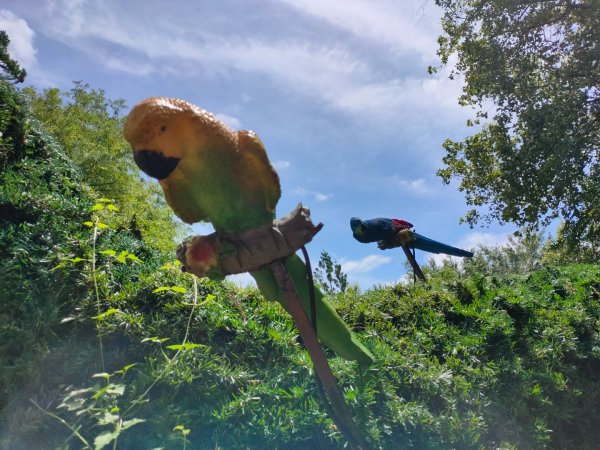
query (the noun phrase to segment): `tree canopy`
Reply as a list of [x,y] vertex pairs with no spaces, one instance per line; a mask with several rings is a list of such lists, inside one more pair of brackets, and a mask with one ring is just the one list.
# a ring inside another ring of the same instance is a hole
[[0,77],[8,80],[20,83],[24,81],[27,74],[26,70],[20,67],[17,61],[11,58],[8,52],[8,47],[10,40],[6,31],[0,29],[0,68],[1,72]]
[[460,75],[465,79],[460,103],[477,108],[477,118],[467,123],[479,129],[461,141],[445,140],[444,147],[447,153],[443,160],[445,165],[438,173],[447,185],[454,177],[460,181],[459,189],[465,193],[467,204],[474,207],[462,219],[471,225],[493,221],[510,222],[530,230],[546,225],[558,217],[564,221],[563,235],[574,244],[600,240],[600,130],[600,3],[596,0],[557,0],[543,1],[521,0],[435,0],[444,12],[438,53],[444,66],[456,55],[457,63],[450,76]]
[[46,89],[41,93],[29,87],[20,91],[27,97],[35,115],[63,147],[68,157],[74,161],[80,169],[85,180],[95,191],[98,196],[112,198],[119,206],[124,227],[135,229],[145,238],[161,249],[173,249],[177,232],[172,213],[164,201],[160,187],[154,182],[141,178],[138,170],[134,163],[131,150],[122,133],[122,112],[125,108],[125,101],[108,99],[103,90],[93,89],[85,83],[76,82],[71,90],[63,92],[56,88]]

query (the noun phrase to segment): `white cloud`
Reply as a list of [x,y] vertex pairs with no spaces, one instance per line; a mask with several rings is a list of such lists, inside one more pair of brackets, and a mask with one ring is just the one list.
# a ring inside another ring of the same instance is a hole
[[293,191],[294,194],[301,197],[305,197],[309,196],[314,198],[314,200],[321,202],[327,201],[333,197],[333,194],[327,194],[315,191],[311,191],[301,187],[296,187]]
[[140,62],[134,64],[130,61],[128,61],[110,56],[102,57],[102,61],[105,66],[110,69],[113,70],[126,73],[130,75],[141,76],[146,76],[150,75],[155,72],[154,68],[151,64]]
[[240,120],[232,116],[227,115],[222,113],[217,113],[219,114],[215,114],[216,118],[217,118],[230,127],[235,130],[239,130],[241,128],[241,124]]
[[278,161],[276,161],[272,163],[273,167],[277,170],[283,170],[288,169],[291,165],[292,164],[288,161],[282,160]]
[[[426,128],[432,119],[431,112],[435,111],[436,121],[449,121],[453,124],[463,123],[456,100],[460,92],[460,83],[448,80],[445,72],[430,77],[425,74],[425,61],[422,67],[423,76],[398,78],[399,70],[384,70],[373,60],[369,50],[355,46],[352,39],[312,39],[305,34],[300,37],[286,29],[271,27],[267,36],[241,26],[228,35],[217,28],[220,22],[197,16],[190,9],[188,16],[177,17],[175,28],[171,11],[155,4],[130,7],[128,14],[118,14],[127,7],[108,2],[84,2],[77,0],[53,0],[44,21],[45,32],[69,46],[83,50],[110,69],[145,75],[153,71],[174,78],[195,78],[215,75],[228,76],[233,72],[255,73],[268,77],[283,89],[317,101],[328,107],[363,120],[383,125],[390,121],[404,121],[408,129],[415,124]],[[425,16],[418,11],[422,4],[418,2],[403,7],[402,2],[353,0],[342,2],[335,0],[302,0],[298,2],[286,0],[286,4],[364,39],[371,39],[381,44],[379,58],[400,60],[408,52],[428,53],[434,57],[439,25],[437,16]],[[203,23],[203,27],[191,27],[194,18]]]
[[475,248],[480,245],[488,247],[494,247],[506,245],[509,241],[509,235],[505,234],[497,234],[477,232],[473,232],[468,234],[459,241],[457,245],[467,249],[471,249]]
[[37,51],[34,47],[33,42],[36,33],[31,29],[25,20],[6,10],[0,10],[0,29],[6,31],[9,37],[10,41],[8,49],[11,57],[17,60],[25,70],[31,69],[36,64],[37,60],[36,55]]
[[315,200],[320,201],[326,201],[333,197],[333,194],[325,194],[317,192],[315,194],[314,192],[315,198]]
[[394,175],[388,179],[391,185],[395,188],[399,188],[408,191],[413,194],[421,196],[430,196],[439,192],[434,187],[427,183],[424,178],[419,178],[411,180],[402,178],[398,175]]
[[409,51],[419,52],[425,57],[433,56],[433,50],[439,31],[439,14],[428,16],[424,15],[423,2],[412,2],[352,0],[341,2],[337,0],[282,0],[291,6],[305,13],[324,20],[337,27],[347,31],[361,38],[369,39],[380,45],[390,47],[397,53]]
[[392,260],[390,257],[381,255],[369,255],[359,260],[341,260],[342,270],[348,273],[361,273],[368,272],[380,266],[388,263]]

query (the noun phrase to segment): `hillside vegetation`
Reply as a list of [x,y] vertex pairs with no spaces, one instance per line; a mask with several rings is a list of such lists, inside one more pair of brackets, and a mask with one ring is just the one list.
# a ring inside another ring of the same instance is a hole
[[[148,223],[142,233],[120,208],[119,199],[91,184],[81,168],[33,114],[23,95],[2,81],[0,95],[0,448],[13,450],[102,448],[141,449],[265,449],[344,448],[345,442],[321,404],[308,357],[286,312],[277,304],[266,301],[255,289],[240,289],[231,284],[193,278],[179,270],[164,242],[157,242]],[[596,449],[600,438],[600,264],[535,265],[529,271],[494,273],[483,259],[467,271],[450,265],[427,270],[431,282],[374,288],[364,292],[354,288],[329,296],[332,303],[377,358],[368,369],[328,355],[357,423],[374,449]]]

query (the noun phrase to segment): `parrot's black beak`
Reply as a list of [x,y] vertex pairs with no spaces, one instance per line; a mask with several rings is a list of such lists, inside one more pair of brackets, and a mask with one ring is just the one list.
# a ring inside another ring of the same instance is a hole
[[145,173],[151,177],[161,180],[167,178],[175,169],[180,159],[173,157],[167,157],[158,151],[148,150],[138,150],[134,152],[134,160],[137,166]]
[[363,221],[356,217],[352,217],[350,223],[354,238],[361,242],[365,243],[368,242],[363,236],[367,228]]

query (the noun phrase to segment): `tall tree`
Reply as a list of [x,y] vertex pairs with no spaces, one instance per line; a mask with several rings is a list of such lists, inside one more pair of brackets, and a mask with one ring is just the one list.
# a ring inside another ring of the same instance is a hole
[[11,58],[8,51],[8,47],[10,40],[6,31],[0,29],[0,68],[1,72],[0,77],[14,82],[21,83],[25,80],[27,73],[25,69],[21,68],[17,61]]
[[178,229],[170,209],[165,203],[159,186],[152,181],[141,177],[133,159],[130,147],[123,137],[123,123],[122,112],[125,107],[124,101],[107,99],[105,91],[94,89],[84,83],[76,82],[71,90],[63,91],[53,88],[39,92],[29,87],[20,91],[27,97],[35,115],[44,125],[46,129],[55,136],[67,154],[81,170],[86,181],[95,191],[96,195],[113,199],[120,206],[122,226],[137,230],[143,237],[164,250],[173,249]]
[[326,251],[322,251],[320,257],[317,268],[315,272],[315,278],[324,291],[329,294],[340,292],[345,292],[348,286],[347,276],[343,271],[340,263],[339,263]]
[[600,2],[596,0],[435,0],[444,12],[442,22],[444,34],[438,39],[442,65],[448,64],[454,54],[457,62],[451,76],[460,75],[465,79],[460,103],[477,108],[477,119],[467,123],[479,130],[462,141],[445,140],[445,167],[437,172],[446,184],[457,177],[468,204],[473,207],[462,220],[472,225],[482,221],[510,222],[532,230],[558,217],[564,221],[564,236],[574,243],[600,240],[600,91]]

